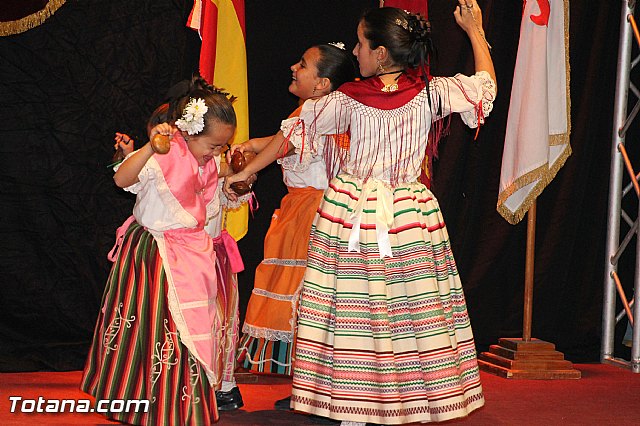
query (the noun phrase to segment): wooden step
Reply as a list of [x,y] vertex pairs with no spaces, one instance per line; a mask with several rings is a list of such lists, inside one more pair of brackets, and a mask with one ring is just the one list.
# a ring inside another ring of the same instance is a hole
[[500,356],[504,358],[515,360],[518,359],[550,359],[563,360],[564,356],[561,352],[555,351],[548,351],[544,352],[536,351],[518,351],[510,349],[497,345],[491,345],[489,352],[496,355]]
[[478,360],[480,369],[499,376],[507,378],[534,379],[579,379],[581,375],[580,371],[573,369],[572,363],[564,359],[564,354],[555,350],[554,344],[536,339],[526,340],[511,338],[501,338],[498,345],[492,345],[489,352],[479,353]]

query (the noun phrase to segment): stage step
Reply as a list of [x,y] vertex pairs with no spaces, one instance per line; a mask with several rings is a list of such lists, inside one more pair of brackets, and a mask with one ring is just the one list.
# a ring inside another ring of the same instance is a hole
[[481,370],[506,378],[525,379],[579,379],[581,375],[580,371],[574,369],[572,363],[564,359],[564,354],[555,350],[554,344],[536,339],[526,340],[511,338],[501,338],[498,345],[492,345],[489,352],[479,353],[478,362]]

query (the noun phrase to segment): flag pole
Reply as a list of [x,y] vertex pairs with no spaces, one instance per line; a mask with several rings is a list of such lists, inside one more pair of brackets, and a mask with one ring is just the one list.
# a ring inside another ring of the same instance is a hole
[[527,213],[527,226],[523,322],[523,331],[522,338],[500,338],[498,345],[490,345],[490,352],[482,352],[478,357],[479,369],[505,378],[522,379],[577,379],[581,378],[581,372],[574,369],[571,362],[564,359],[564,354],[555,350],[555,344],[531,337],[535,258],[535,239],[537,212],[536,200],[534,200]]
[[[532,315],[535,263],[536,199],[556,174],[571,153],[569,141],[570,129],[569,59],[568,52],[569,45],[568,28],[569,0],[557,2],[545,2],[546,8],[541,6],[541,2],[524,2],[520,35],[506,129],[497,211],[514,226],[527,214],[527,227],[522,338],[499,338],[498,344],[490,346],[489,351],[478,354],[479,369],[507,378],[536,379],[576,379],[581,377],[581,373],[573,368],[561,352],[555,351],[555,344],[532,338]],[[563,89],[548,95],[548,87],[558,87]],[[531,96],[537,91],[549,96]],[[546,164],[546,168],[539,165]]]
[[536,215],[536,201],[534,201],[528,211],[527,220],[526,256],[525,271],[524,305],[523,324],[523,341],[527,342],[531,341],[532,312],[534,279],[535,249]]

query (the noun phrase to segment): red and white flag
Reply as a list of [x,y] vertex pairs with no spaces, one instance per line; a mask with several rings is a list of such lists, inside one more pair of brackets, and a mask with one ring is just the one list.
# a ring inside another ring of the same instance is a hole
[[568,26],[569,0],[525,0],[508,116],[503,154],[497,210],[509,223],[516,224],[522,219],[535,200],[555,176],[571,153],[569,141],[570,124]]

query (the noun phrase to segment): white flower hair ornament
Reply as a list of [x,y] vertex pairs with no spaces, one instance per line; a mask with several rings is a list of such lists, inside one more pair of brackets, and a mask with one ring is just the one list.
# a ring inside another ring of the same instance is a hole
[[191,98],[185,107],[181,118],[176,121],[176,125],[181,131],[185,131],[190,135],[194,135],[200,133],[204,128],[204,115],[207,113],[208,109],[204,99],[200,98]]
[[345,50],[345,44],[342,42],[330,42],[326,44],[328,44],[337,48],[342,49],[340,50]]

